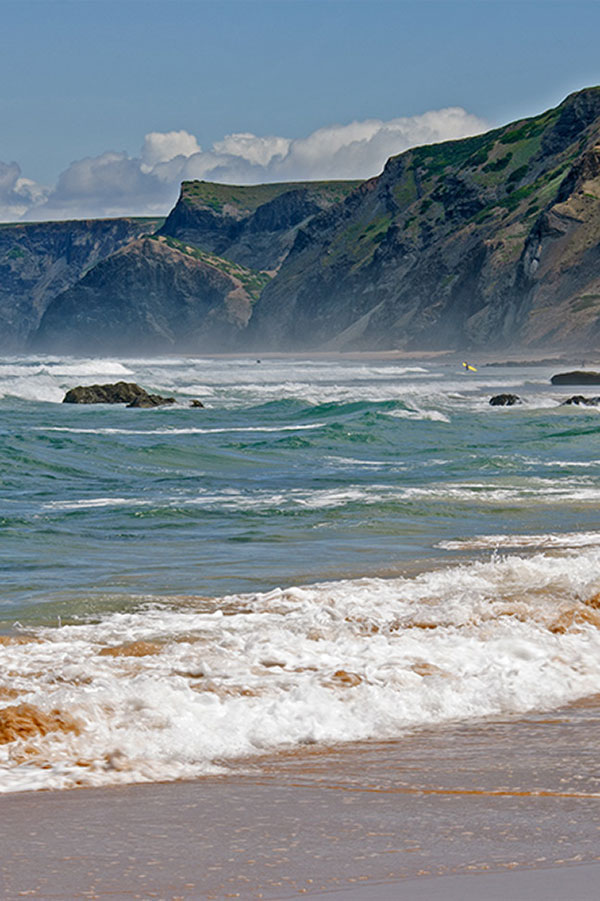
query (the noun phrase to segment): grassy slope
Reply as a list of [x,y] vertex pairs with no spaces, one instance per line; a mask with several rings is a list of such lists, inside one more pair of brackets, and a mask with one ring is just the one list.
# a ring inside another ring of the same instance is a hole
[[166,245],[192,258],[200,261],[230,276],[239,282],[253,302],[257,301],[265,285],[270,281],[271,275],[265,272],[253,270],[242,266],[232,261],[188,244],[170,236],[160,235],[162,236],[152,235],[150,239]]
[[[387,168],[400,172],[392,186],[393,207],[374,216],[365,208],[365,218],[355,220],[340,234],[336,235],[336,247],[328,255],[327,263],[331,263],[336,250],[354,267],[370,263],[377,246],[391,225],[398,226],[405,238],[418,245],[424,231],[435,229],[437,239],[455,232],[457,227],[469,229],[486,223],[486,232],[492,225],[499,239],[510,242],[503,252],[506,258],[518,259],[529,227],[555,193],[565,173],[578,154],[577,144],[551,160],[549,168],[536,158],[546,131],[558,119],[559,109],[554,109],[540,116],[471,138],[416,148],[392,159]],[[474,210],[470,216],[448,215],[455,199],[446,183],[449,175],[460,179],[462,192],[472,191]]]
[[260,206],[291,190],[298,189],[307,189],[312,193],[320,195],[329,205],[343,200],[361,181],[341,181],[292,182],[265,184],[250,186],[236,186],[200,181],[187,181],[182,183],[181,192],[181,201],[196,208],[208,208],[220,214],[225,208],[240,215],[250,215]]
[[[480,247],[483,257],[470,268],[475,282],[467,289],[460,287],[465,334],[482,339],[481,319],[486,317],[488,333],[494,335],[494,315],[486,304],[498,307],[510,294],[522,259],[530,247],[542,214],[570,212],[557,201],[558,190],[575,163],[600,140],[600,88],[592,88],[570,97],[556,108],[475,137],[412,149],[390,159],[382,175],[365,183],[344,205],[320,217],[318,230],[310,227],[302,251],[291,254],[269,292],[263,312],[273,316],[287,297],[293,297],[294,308],[299,311],[317,296],[324,323],[335,318],[335,307],[351,302],[357,317],[382,300],[398,309],[398,336],[409,320],[418,331],[435,322],[439,310],[447,317],[456,304],[455,282],[468,254]],[[573,213],[583,219],[577,233],[569,231],[570,253],[561,248],[563,264],[578,268],[577,245],[582,242],[588,247],[600,238],[596,212],[598,208],[596,187],[588,182],[585,205],[579,202]],[[594,313],[597,287],[576,286],[574,277],[572,301],[579,313]],[[570,127],[570,113],[586,103],[593,113]],[[418,324],[409,309],[425,310]],[[464,307],[466,295],[474,299],[471,311]]]

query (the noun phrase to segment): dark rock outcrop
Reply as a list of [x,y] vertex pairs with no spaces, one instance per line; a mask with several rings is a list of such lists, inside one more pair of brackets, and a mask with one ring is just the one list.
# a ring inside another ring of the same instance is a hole
[[132,402],[127,404],[127,408],[149,408],[173,404],[176,402],[174,397],[164,397],[154,394],[149,394],[145,393],[136,396]]
[[62,403],[93,404],[105,403],[110,404],[125,404],[129,407],[153,407],[175,403],[175,398],[151,394],[135,383],[128,383],[121,381],[113,384],[82,386],[78,386],[67,391]]
[[600,405],[600,396],[589,397],[585,397],[580,395],[575,395],[562,402],[561,406],[562,405],[573,405],[596,406]]
[[555,385],[573,385],[600,384],[600,372],[589,370],[575,370],[570,372],[560,373],[551,377],[551,383]]
[[521,398],[517,395],[509,393],[503,393],[494,396],[489,400],[489,404],[495,406],[510,406],[523,403],[522,402]]
[[102,385],[97,384],[86,386],[78,386],[66,392],[63,403],[93,404],[99,403],[122,404],[128,404],[132,402],[138,397],[147,395],[147,391],[135,383],[127,383],[121,380],[120,382]]

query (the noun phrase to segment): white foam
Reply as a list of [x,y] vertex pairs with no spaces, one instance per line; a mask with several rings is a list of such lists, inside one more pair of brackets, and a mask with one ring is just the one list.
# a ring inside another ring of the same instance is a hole
[[0,397],[13,397],[28,401],[60,403],[64,396],[64,390],[50,376],[40,373],[35,376],[4,378],[0,384]]
[[102,379],[108,377],[123,377],[132,375],[133,371],[120,362],[100,359],[66,360],[62,358],[48,357],[42,359],[25,357],[13,359],[0,365],[0,397],[15,397],[28,401],[58,403],[62,402],[67,384],[64,379]]
[[99,498],[90,498],[65,501],[54,501],[48,502],[42,505],[42,510],[57,511],[64,511],[110,507],[137,506],[147,506],[152,502],[136,498],[108,497],[101,497]]
[[[421,574],[415,578],[342,581],[214,600],[178,599],[134,613],[112,614],[99,622],[39,630],[37,643],[0,647],[0,683],[20,692],[18,701],[66,712],[80,724],[80,734],[57,731],[0,746],[0,791],[110,784],[192,777],[216,770],[226,759],[304,743],[392,737],[416,726],[552,707],[598,691],[600,675],[600,632],[594,620],[594,600],[600,589],[600,551],[590,549],[556,556],[509,557]],[[155,643],[155,653],[144,656],[103,656],[101,651],[135,641]]]
[[314,489],[306,488],[287,488],[276,491],[256,489],[245,491],[233,488],[216,491],[199,488],[193,496],[179,494],[132,498],[117,497],[79,498],[47,502],[41,505],[40,510],[63,511],[122,506],[201,507],[217,510],[244,511],[291,510],[295,507],[314,510],[341,508],[353,504],[371,506],[390,503],[402,504],[417,501],[439,506],[467,504],[471,507],[509,503],[514,506],[533,506],[560,505],[564,503],[595,504],[600,502],[600,488],[531,479],[527,485],[514,486],[491,483],[431,484],[427,487],[406,487],[373,483],[364,485],[350,483],[342,487]]
[[401,418],[419,420],[424,420],[439,421],[449,423],[451,418],[438,410],[425,410],[416,408],[418,409],[401,409],[390,411],[388,415],[397,418]]
[[50,362],[44,365],[41,370],[47,372],[52,375],[61,376],[129,376],[133,374],[133,370],[116,361],[100,359],[92,359],[75,362]]
[[387,413],[399,418],[448,422],[457,409],[482,411],[487,405],[490,393],[533,385],[535,396],[528,397],[527,408],[556,405],[557,401],[548,392],[543,394],[544,380],[540,378],[539,387],[514,373],[500,384],[496,375],[478,373],[473,377],[467,377],[457,368],[433,369],[427,366],[368,361],[268,359],[258,366],[255,359],[158,358],[120,360],[61,357],[17,357],[6,360],[0,368],[0,397],[9,394],[28,400],[60,402],[66,389],[79,382],[119,378],[128,378],[159,392],[207,398],[224,409],[234,409],[292,399],[306,405],[397,402],[405,407]]
[[128,429],[103,427],[91,429],[72,427],[60,427],[56,426],[44,427],[34,427],[34,430],[48,432],[68,432],[78,434],[115,434],[164,435],[170,435],[238,433],[251,433],[255,432],[264,433],[291,432],[317,429],[324,427],[319,423],[311,424],[270,426],[248,426],[203,428],[199,427],[187,427],[183,428],[171,427],[152,429]]
[[405,462],[398,460],[366,460],[355,458],[335,456],[334,455],[325,457],[325,460],[333,463],[337,466],[347,466],[353,469],[360,468],[383,468],[387,469],[391,468],[395,470],[404,470],[408,468]]
[[435,546],[443,549],[452,550],[467,550],[532,547],[537,548],[571,548],[600,546],[600,532],[578,532],[574,533],[543,533],[531,535],[515,534],[482,535],[471,538],[441,541]]
[[593,460],[579,461],[561,461],[557,460],[549,461],[535,461],[537,465],[543,466],[549,468],[594,468],[600,464],[600,459],[591,459]]

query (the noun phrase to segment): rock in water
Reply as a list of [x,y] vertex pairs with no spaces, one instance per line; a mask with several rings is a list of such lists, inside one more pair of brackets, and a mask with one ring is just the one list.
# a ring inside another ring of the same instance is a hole
[[68,391],[63,399],[63,403],[74,403],[85,404],[108,403],[114,404],[121,403],[130,404],[139,396],[148,396],[146,391],[135,383],[128,383],[121,381],[113,384],[82,386],[78,386]]
[[127,404],[127,408],[147,408],[173,404],[175,403],[175,398],[171,397],[166,398],[159,395],[144,393],[143,395],[137,395],[131,403]]
[[125,403],[129,407],[153,407],[175,403],[175,398],[171,397],[166,398],[155,394],[150,394],[144,389],[135,383],[127,383],[122,381],[114,384],[83,386],[78,386],[68,391],[63,399],[63,403],[76,403],[85,404],[108,403],[112,404]]
[[558,374],[551,377],[551,383],[555,385],[566,384],[600,384],[600,372],[589,370],[577,370]]
[[495,406],[509,406],[522,403],[520,397],[514,394],[502,393],[494,396],[489,400],[489,404]]
[[600,396],[589,397],[585,397],[580,395],[575,395],[562,402],[561,406],[562,405],[575,405],[596,406],[600,405]]

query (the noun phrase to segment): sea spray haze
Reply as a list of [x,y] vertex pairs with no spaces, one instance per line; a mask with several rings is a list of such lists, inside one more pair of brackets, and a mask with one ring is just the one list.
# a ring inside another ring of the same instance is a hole
[[[600,672],[600,534],[597,530],[600,460],[589,452],[600,427],[597,408],[559,405],[570,390],[549,385],[550,368],[484,367],[467,375],[459,365],[430,360],[191,359],[104,360],[14,357],[0,366],[3,578],[0,649],[0,762],[3,791],[179,778],[226,770],[229,762],[273,749],[312,743],[395,736],[418,726],[549,707],[597,691]],[[122,379],[177,397],[175,407],[149,410],[61,404],[65,390],[74,385]],[[523,396],[523,406],[493,409],[487,401],[500,388]],[[189,408],[192,398],[201,398],[206,409]]]

